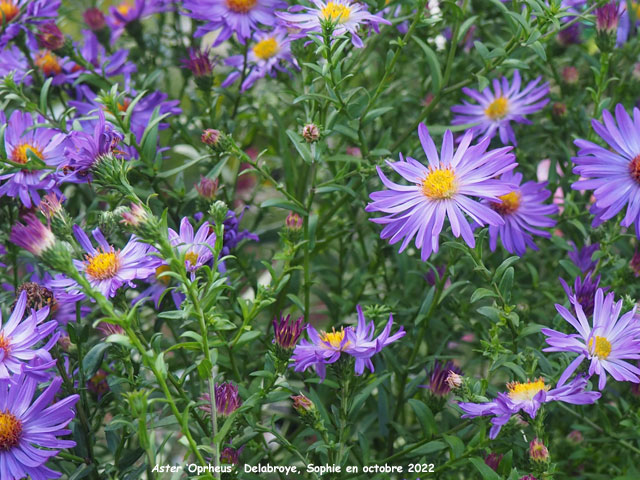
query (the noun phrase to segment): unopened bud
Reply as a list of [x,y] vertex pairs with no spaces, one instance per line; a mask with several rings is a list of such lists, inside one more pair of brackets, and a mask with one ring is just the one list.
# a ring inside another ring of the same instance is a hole
[[573,66],[566,66],[562,71],[562,77],[565,83],[571,85],[576,84],[579,80],[579,72],[577,68]]
[[206,200],[213,200],[215,197],[218,189],[219,179],[213,180],[207,177],[201,176],[201,179],[199,183],[195,184],[195,188],[199,195]]
[[97,8],[93,7],[86,10],[83,14],[83,18],[85,22],[90,29],[95,32],[103,29],[106,25],[106,20],[104,15],[102,11]]
[[202,142],[207,145],[212,147],[216,147],[220,141],[221,133],[219,130],[213,129],[205,129],[202,134],[201,137]]
[[65,43],[65,38],[62,32],[54,22],[50,22],[41,25],[37,37],[39,45],[43,48],[53,51],[57,50],[63,47]]
[[541,440],[536,438],[530,442],[529,451],[530,457],[532,461],[539,462],[547,462],[549,458],[549,453],[547,448]]
[[302,136],[307,143],[312,143],[318,141],[320,137],[320,130],[315,124],[311,123],[304,126],[302,130]]

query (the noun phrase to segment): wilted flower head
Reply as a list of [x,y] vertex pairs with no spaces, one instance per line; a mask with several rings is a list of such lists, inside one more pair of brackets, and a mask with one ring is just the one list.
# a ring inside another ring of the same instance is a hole
[[56,309],[56,304],[53,292],[49,289],[34,282],[24,282],[16,289],[16,295],[20,296],[21,292],[26,292],[27,296],[27,308],[29,312],[31,309],[38,310],[48,306],[51,312]]
[[65,38],[62,32],[54,22],[51,22],[40,25],[38,34],[37,35],[38,42],[41,47],[52,51],[57,50],[63,47],[65,43]]
[[83,14],[83,18],[85,22],[90,29],[95,32],[102,30],[106,25],[106,21],[105,16],[101,10],[95,7],[91,7],[86,10]]
[[42,198],[39,207],[41,213],[49,220],[58,215],[63,211],[62,202],[61,203],[62,198],[58,196],[55,192],[50,192]]
[[444,397],[450,393],[451,389],[448,381],[450,373],[459,374],[461,373],[461,369],[453,364],[453,362],[449,361],[445,364],[444,364],[438,360],[436,360],[432,369],[427,372],[429,380],[429,384],[422,387],[428,388],[432,394],[440,397]]
[[[593,277],[592,271],[585,276],[583,280],[580,276],[576,277],[573,290],[569,286],[561,277],[559,279],[571,303],[575,306],[576,303],[580,304],[585,315],[590,316],[594,310],[594,303],[595,293],[598,288],[601,277],[600,275]],[[605,294],[608,290],[608,286],[602,289]]]
[[201,176],[200,182],[195,184],[195,188],[199,195],[206,200],[213,200],[215,197],[218,189],[219,181],[217,178],[213,180],[207,177]]
[[544,462],[548,461],[549,457],[549,453],[547,448],[544,444],[539,438],[535,438],[535,439],[531,441],[529,447],[529,451],[530,459],[536,462]]
[[303,321],[305,317],[301,316],[294,320],[291,319],[290,314],[285,317],[281,315],[280,319],[274,318],[273,322],[274,336],[275,336],[274,343],[284,350],[290,350],[295,348],[301,334],[305,327]]
[[28,213],[22,219],[25,223],[16,223],[11,230],[10,241],[19,246],[27,250],[36,256],[40,256],[47,250],[54,246],[56,240],[54,235],[50,229],[46,226],[32,213]]
[[203,50],[191,48],[188,53],[188,58],[182,60],[183,66],[191,71],[195,77],[200,77],[209,76],[213,73],[214,63],[211,58],[210,49],[208,48]]
[[496,472],[498,468],[501,461],[504,456],[503,454],[490,453],[490,454],[485,457],[485,464],[491,468]]
[[320,137],[320,131],[316,124],[311,123],[304,126],[302,130],[302,136],[306,142],[311,143],[318,141]]
[[463,381],[463,377],[458,373],[453,370],[449,370],[448,374],[445,380],[450,390],[455,390],[461,386],[462,386]]
[[314,406],[313,402],[303,394],[298,394],[300,395],[290,396],[293,401],[293,407],[298,413],[302,415],[308,413]]

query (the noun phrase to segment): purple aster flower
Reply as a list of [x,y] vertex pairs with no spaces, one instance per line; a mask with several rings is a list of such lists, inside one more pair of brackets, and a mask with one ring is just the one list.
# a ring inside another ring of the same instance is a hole
[[383,331],[378,337],[374,338],[375,325],[373,321],[367,324],[361,306],[357,305],[358,321],[356,328],[349,326],[338,331],[334,328],[332,332],[319,332],[311,325],[307,325],[307,333],[310,341],[303,339],[295,348],[292,358],[295,364],[295,371],[304,371],[313,365],[319,377],[324,380],[326,373],[326,365],[336,363],[343,353],[355,357],[355,375],[362,375],[366,366],[373,373],[374,368],[371,358],[386,346],[403,337],[406,333],[402,326],[395,334],[390,336],[393,319],[391,314]]
[[196,78],[201,77],[210,76],[212,73],[216,62],[211,57],[211,48],[206,48],[202,50],[193,48],[190,48],[188,52],[188,58],[182,60],[181,62],[185,68],[189,69]]
[[98,244],[98,249],[94,248],[85,232],[79,226],[74,225],[73,229],[76,239],[87,253],[84,261],[74,260],[74,264],[79,271],[84,273],[91,286],[107,297],[114,297],[118,289],[125,284],[135,288],[134,279],[146,279],[155,272],[157,258],[149,255],[149,246],[140,242],[132,235],[125,247],[121,250],[115,250],[113,246],[109,245],[99,228],[93,230],[92,235]]
[[573,241],[569,241],[570,246],[574,249],[567,254],[569,258],[583,273],[592,270],[596,266],[597,262],[592,260],[593,253],[599,250],[599,243],[597,243],[578,248]]
[[409,157],[405,160],[401,154],[399,162],[387,162],[390,167],[412,184],[406,186],[390,182],[378,166],[378,173],[383,183],[389,190],[374,192],[369,196],[373,201],[365,208],[366,212],[380,211],[390,215],[370,220],[385,225],[381,233],[381,238],[388,238],[392,245],[404,239],[399,251],[404,251],[415,236],[415,246],[420,249],[423,262],[439,249],[439,238],[445,217],[449,219],[454,237],[462,236],[466,243],[473,247],[475,243],[473,232],[466,218],[465,213],[478,224],[503,225],[504,221],[500,215],[488,206],[471,199],[471,195],[499,202],[499,196],[512,192],[513,187],[493,178],[516,167],[514,154],[508,153],[513,147],[508,147],[487,151],[490,140],[484,137],[477,145],[470,146],[473,136],[472,131],[467,131],[460,143],[458,149],[454,151],[453,135],[449,130],[445,133],[440,156],[425,125],[421,123],[418,131],[421,143],[428,160],[428,167]]
[[[33,156],[50,166],[58,166],[64,159],[64,150],[65,136],[56,130],[45,128],[31,128],[37,124],[46,122],[41,116],[33,118],[31,114],[15,110],[7,123],[4,114],[0,114],[0,124],[7,124],[4,136],[4,144],[8,159],[16,164],[23,165],[33,161],[29,157]],[[19,198],[26,208],[30,208],[34,205],[38,205],[40,201],[38,190],[52,191],[57,190],[55,177],[51,175],[46,175],[47,171],[39,170],[19,169],[10,173],[0,175],[0,181],[4,181],[0,189],[0,196],[8,196],[14,198]]]
[[221,252],[221,256],[225,256],[230,254],[232,250],[236,248],[239,243],[245,239],[255,241],[259,241],[259,236],[247,230],[240,231],[239,224],[242,219],[244,214],[244,210],[237,216],[234,211],[229,210],[224,221],[224,228],[223,247]]
[[31,212],[21,218],[25,223],[16,223],[12,228],[10,237],[10,241],[16,245],[28,251],[38,257],[55,245],[56,239],[52,231],[46,226]]
[[188,272],[191,272],[191,278],[194,279],[196,270],[197,270],[213,258],[213,249],[215,245],[216,235],[207,221],[203,223],[195,234],[192,226],[188,218],[186,216],[181,220],[179,233],[169,228],[168,238],[172,245],[177,248],[179,254],[185,258],[185,266]]
[[40,71],[45,78],[52,78],[52,85],[58,86],[67,83],[72,83],[81,75],[82,69],[68,57],[60,57],[49,50],[40,50],[35,54],[34,63],[40,70]]
[[513,81],[511,86],[506,77],[493,80],[493,90],[487,86],[482,92],[464,87],[463,92],[478,103],[473,104],[463,99],[463,105],[452,106],[451,110],[456,114],[452,121],[453,126],[470,123],[477,124],[470,129],[475,134],[491,139],[498,132],[502,143],[517,145],[515,135],[511,126],[511,122],[531,124],[524,116],[539,111],[550,101],[547,95],[549,91],[548,82],[539,86],[542,76],[529,83],[525,88],[521,90],[521,77],[519,71],[515,70],[513,76]]
[[30,68],[28,61],[17,46],[13,45],[9,45],[0,52],[0,77],[4,78],[13,72],[13,78],[17,85],[23,84],[29,87],[33,81],[32,76],[26,73],[31,69]]
[[116,148],[124,137],[120,132],[116,131],[110,123],[105,122],[104,114],[100,109],[97,113],[98,121],[94,123],[93,132],[73,131],[68,135],[68,141],[65,150],[65,160],[59,167],[63,176],[62,180],[66,182],[83,183],[91,181],[91,168],[104,156],[116,153]]
[[37,359],[40,365],[34,370],[46,370],[56,363],[48,352],[56,342],[59,335],[55,335],[45,346],[39,347],[36,346],[54,332],[58,325],[56,321],[43,322],[49,316],[49,305],[37,311],[33,310],[29,316],[23,320],[27,304],[28,295],[26,291],[22,291],[10,317],[6,323],[2,323],[1,313],[0,316],[0,380],[7,379],[13,374],[19,374],[27,365]]
[[538,183],[531,180],[521,185],[522,179],[522,173],[506,172],[501,176],[501,180],[516,187],[513,191],[499,197],[502,202],[485,202],[493,208],[504,220],[504,224],[499,226],[489,226],[490,246],[491,250],[495,252],[498,237],[500,237],[502,244],[507,251],[522,256],[528,247],[534,250],[539,250],[532,238],[532,234],[547,238],[551,236],[548,232],[535,227],[553,227],[557,222],[547,216],[558,213],[558,208],[556,204],[545,205],[544,201],[551,195],[550,191],[545,189],[547,182]]
[[497,472],[500,463],[504,456],[503,454],[498,454],[491,452],[493,453],[491,453],[485,457],[485,464],[495,471]]
[[571,158],[576,165],[572,171],[586,179],[576,181],[572,186],[573,190],[592,190],[596,200],[591,211],[596,215],[597,223],[611,219],[627,206],[626,214],[621,222],[621,226],[628,227],[635,222],[636,237],[640,237],[640,110],[634,107],[633,122],[622,105],[618,104],[615,110],[615,120],[608,110],[603,111],[604,125],[593,118],[592,126],[595,131],[612,149],[607,149],[586,140],[579,139],[574,142],[579,149],[578,156]]
[[429,384],[420,386],[430,390],[432,394],[441,397],[445,397],[450,393],[451,389],[449,384],[447,381],[451,372],[459,375],[463,372],[459,367],[453,364],[453,362],[449,361],[444,364],[438,360],[436,360],[431,370],[426,373],[429,379]]
[[0,50],[4,47],[23,30],[27,34],[29,42],[35,42],[36,38],[31,29],[35,30],[38,25],[49,23],[58,17],[58,9],[61,3],[60,0],[2,0],[0,3],[0,12],[3,14],[0,17]]
[[106,77],[123,75],[127,81],[132,74],[136,72],[137,68],[135,64],[127,61],[130,50],[123,49],[117,50],[113,54],[109,55],[99,41],[96,35],[90,30],[82,30],[82,33],[84,42],[81,48],[80,53],[84,59],[94,67],[96,71]]
[[234,32],[240,43],[244,44],[261,25],[267,27],[274,27],[278,21],[274,14],[274,10],[280,8],[286,8],[287,4],[280,0],[185,0],[183,7],[190,12],[186,13],[192,18],[206,22],[205,25],[200,26],[196,29],[195,36],[200,37],[211,31],[221,30],[212,46],[217,46],[231,37]]
[[110,7],[110,14],[106,20],[112,31],[111,41],[115,41],[123,33],[127,25],[135,21],[138,21],[157,13],[169,11],[173,8],[173,0],[125,0],[117,5]]
[[71,440],[63,440],[58,437],[70,434],[71,430],[65,428],[75,416],[73,408],[80,396],[74,395],[54,401],[63,380],[55,378],[47,388],[33,401],[38,385],[36,379],[21,374],[5,380],[0,380],[0,478],[9,480],[29,477],[35,480],[59,478],[60,474],[46,467],[48,460],[58,454],[60,450],[75,447],[76,443]]
[[526,412],[531,418],[535,418],[541,405],[553,401],[560,401],[573,404],[591,404],[600,398],[601,393],[592,391],[586,392],[587,379],[580,377],[567,384],[560,383],[553,389],[547,386],[542,378],[524,383],[518,382],[507,383],[508,392],[498,394],[496,399],[485,403],[475,403],[463,402],[457,403],[464,412],[461,418],[473,418],[481,416],[492,416],[491,422],[493,425],[490,431],[490,438],[495,439],[503,426],[509,421],[512,416],[521,411]]
[[305,11],[299,14],[300,7],[294,7],[287,12],[276,12],[277,16],[284,20],[290,27],[300,29],[303,36],[312,33],[321,33],[323,29],[323,23],[332,22],[335,26],[332,35],[337,36],[349,34],[351,35],[353,45],[358,48],[363,48],[363,43],[358,34],[359,27],[370,26],[379,34],[379,24],[392,25],[379,14],[372,14],[367,11],[367,6],[361,3],[350,0],[333,0],[329,1],[319,0],[311,0],[315,7],[303,7]]
[[608,372],[615,380],[640,383],[640,369],[625,360],[633,360],[640,359],[640,321],[636,318],[635,308],[619,318],[623,303],[622,299],[614,304],[614,293],[610,292],[605,298],[602,288],[596,291],[591,326],[580,304],[574,304],[578,319],[562,305],[556,304],[556,309],[564,319],[574,327],[579,334],[566,334],[550,329],[541,329],[542,333],[547,336],[546,341],[550,346],[543,350],[553,352],[570,352],[578,354],[560,377],[559,383],[563,384],[576,370],[585,359],[590,360],[589,375],[599,374],[599,390],[605,388]]
[[603,6],[596,9],[594,13],[596,18],[596,29],[598,33],[612,34],[617,31],[620,17],[620,13],[619,8],[615,1],[611,1]]
[[[250,49],[247,56],[247,63],[250,69],[241,86],[241,92],[252,87],[255,81],[266,76],[276,77],[278,71],[291,73],[287,66],[290,65],[299,70],[299,65],[291,53],[290,44],[292,40],[287,34],[286,29],[278,28],[270,32],[261,32],[256,35],[255,43]],[[227,59],[225,63],[236,68],[221,85],[227,87],[240,78],[244,69],[245,59],[243,55],[235,55]]]
[[280,319],[274,318],[273,322],[274,336],[274,343],[284,350],[289,350],[294,349],[303,331],[306,327],[303,321],[305,317],[301,316],[295,320],[291,320],[290,314],[285,317],[280,315]]
[[171,287],[171,277],[167,275],[161,275],[165,272],[170,271],[170,267],[165,263],[163,262],[156,268],[154,276],[147,279],[147,282],[151,282],[150,286],[139,294],[132,302],[132,305],[149,300],[149,299],[153,301],[156,309],[159,309],[162,300],[167,292],[170,292],[173,302],[178,310],[185,298],[185,295],[177,291],[175,287]]
[[[585,276],[584,280],[580,277],[575,278],[574,289],[571,289],[564,279],[558,278],[569,299],[573,305],[577,304],[581,305],[583,311],[586,316],[592,315],[594,308],[594,297],[601,278],[599,275],[594,278],[591,272]],[[604,294],[608,291],[608,287],[602,289]]]

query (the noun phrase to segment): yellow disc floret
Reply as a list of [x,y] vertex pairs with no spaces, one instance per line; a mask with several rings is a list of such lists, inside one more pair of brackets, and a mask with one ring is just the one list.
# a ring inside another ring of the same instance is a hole
[[493,100],[489,106],[485,109],[485,113],[490,119],[494,120],[498,120],[504,118],[508,112],[509,104],[506,98],[501,96]]
[[120,262],[119,253],[112,249],[108,252],[100,251],[95,255],[86,257],[86,273],[91,277],[97,280],[103,280],[112,278],[116,275],[120,268]]
[[279,52],[280,48],[278,42],[275,38],[271,37],[260,41],[253,47],[253,53],[259,58],[263,60],[267,60],[273,57]]
[[170,281],[170,277],[168,275],[160,276],[165,272],[170,271],[170,267],[167,265],[162,265],[158,267],[157,266],[155,273],[156,279],[160,282],[166,285],[168,285]]
[[322,15],[324,20],[328,20],[334,22],[341,23],[345,23],[349,19],[351,12],[351,8],[345,5],[336,2],[330,1],[326,5],[322,10]]
[[0,26],[4,23],[8,23],[18,15],[20,11],[18,6],[11,0],[0,0],[0,11],[2,15],[0,17]]
[[506,194],[498,197],[502,200],[502,203],[493,202],[491,205],[493,209],[503,215],[511,214],[518,210],[520,204],[521,196],[519,192],[515,191]]
[[19,444],[22,431],[22,422],[7,410],[0,413],[0,452],[9,450]]
[[321,340],[329,344],[333,348],[342,350],[348,346],[350,342],[348,340],[343,346],[342,343],[344,341],[345,333],[344,328],[338,331],[336,331],[334,326],[331,332],[322,332],[320,336]]
[[[601,359],[606,359],[610,355],[612,347],[610,343],[607,338],[599,336],[595,336],[590,339],[588,343],[588,348],[592,355],[597,357]],[[594,337],[595,339],[595,346],[594,343]]]
[[28,152],[30,152],[41,160],[44,158],[42,151],[36,146],[32,144],[28,143],[24,143],[15,147],[11,155],[11,160],[16,163],[22,164],[26,164],[28,162],[29,158]]
[[519,402],[532,400],[540,391],[549,389],[549,387],[545,385],[543,378],[531,381],[527,381],[526,383],[518,382],[511,382],[507,384],[508,395],[514,402]]
[[425,196],[434,199],[445,199],[450,198],[457,192],[457,184],[454,172],[450,168],[434,169],[429,168],[429,173],[422,184],[422,191]]
[[197,253],[193,251],[190,251],[185,254],[185,261],[189,263],[193,266],[196,266],[198,259],[198,253]]
[[52,76],[60,74],[62,72],[62,68],[60,64],[56,55],[49,51],[44,50],[37,54],[35,60],[35,65],[41,69],[45,76]]
[[238,13],[246,13],[250,11],[256,4],[258,0],[226,0],[227,7],[232,11]]

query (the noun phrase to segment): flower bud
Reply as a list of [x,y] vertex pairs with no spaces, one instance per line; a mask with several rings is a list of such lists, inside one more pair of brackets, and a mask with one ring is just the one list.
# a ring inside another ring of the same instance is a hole
[[239,456],[241,452],[244,447],[239,449],[235,449],[231,447],[225,447],[222,451],[220,455],[220,464],[236,465],[240,464],[239,463]]
[[122,220],[119,221],[126,226],[136,228],[142,225],[148,218],[148,213],[145,208],[138,204],[132,203],[129,210],[122,213]]
[[302,394],[298,395],[290,396],[293,401],[293,407],[300,415],[304,415],[312,411],[315,407],[312,401],[304,395]]
[[504,455],[502,454],[490,453],[489,455],[485,457],[485,464],[497,472],[497,470],[502,459]]
[[583,435],[580,431],[576,430],[573,430],[568,434],[567,439],[572,443],[577,444],[581,443],[584,439]]
[[62,333],[58,339],[57,342],[59,348],[65,352],[69,352],[71,348],[71,341],[69,335],[66,333]]
[[115,334],[124,335],[126,334],[125,330],[119,325],[113,324],[106,322],[101,322],[96,328],[101,334],[105,338]]
[[311,123],[304,126],[302,130],[302,136],[307,143],[311,143],[316,142],[320,139],[320,130],[315,124]]
[[221,136],[221,132],[218,130],[209,128],[204,130],[201,136],[201,141],[205,144],[212,147],[216,147],[220,140]]
[[602,52],[609,52],[614,48],[620,15],[616,2],[611,2],[595,10],[596,22],[596,43]]
[[536,438],[530,442],[529,451],[530,459],[535,462],[547,462],[549,459],[549,453],[547,448],[541,440]]
[[40,256],[47,250],[53,247],[56,243],[56,239],[52,231],[46,226],[33,214],[29,213],[22,218],[25,223],[16,223],[11,230],[10,241],[19,246],[27,250],[36,256]]
[[522,477],[518,480],[537,480],[536,477],[535,477],[531,475],[526,475]]
[[38,43],[42,48],[53,51],[57,50],[63,47],[65,43],[65,38],[62,32],[54,22],[50,22],[41,25],[37,35]]
[[[215,385],[215,399],[216,411],[218,416],[229,416],[242,405],[242,401],[239,396],[238,387],[228,382]],[[204,405],[200,406],[201,410],[211,414],[211,397],[209,393],[205,393],[199,399],[208,403]]]
[[292,321],[289,314],[285,317],[281,316],[280,319],[274,318],[273,322],[274,334],[274,343],[283,350],[290,351],[295,347],[305,327],[303,323],[304,316]]
[[552,109],[552,115],[557,118],[562,118],[566,117],[567,113],[567,108],[565,104],[560,102],[557,102],[553,104]]
[[285,220],[285,224],[286,228],[290,230],[297,231],[301,230],[303,223],[303,219],[299,214],[294,212],[290,212]]
[[106,25],[106,20],[104,15],[102,11],[97,8],[93,7],[86,10],[83,14],[83,18],[88,27],[93,31],[96,32],[103,29]]
[[195,189],[203,199],[210,201],[214,199],[216,195],[218,189],[219,181],[218,179],[213,180],[207,177],[201,176],[201,179],[199,183],[195,184]]
[[562,77],[565,83],[572,85],[576,84],[579,80],[579,72],[577,68],[573,66],[566,66],[562,71]]

